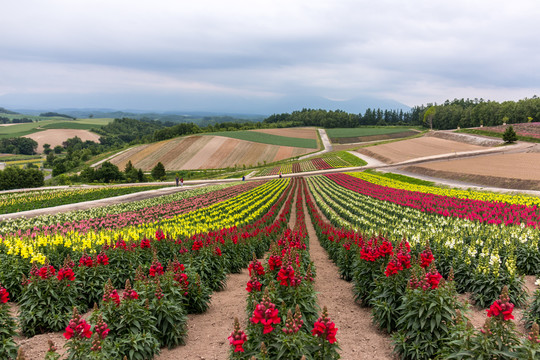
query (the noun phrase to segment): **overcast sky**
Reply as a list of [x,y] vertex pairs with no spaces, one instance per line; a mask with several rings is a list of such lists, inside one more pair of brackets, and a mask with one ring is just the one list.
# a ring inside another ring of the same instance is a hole
[[53,107],[105,107],[162,110],[185,109],[223,102],[276,100],[291,96],[319,96],[336,100],[367,97],[395,100],[410,106],[456,98],[482,98],[500,101],[515,100],[540,94],[540,3],[536,0],[457,0],[449,1],[427,0],[308,0],[151,0],[18,0],[2,2],[0,28],[0,106],[34,108],[46,105]]

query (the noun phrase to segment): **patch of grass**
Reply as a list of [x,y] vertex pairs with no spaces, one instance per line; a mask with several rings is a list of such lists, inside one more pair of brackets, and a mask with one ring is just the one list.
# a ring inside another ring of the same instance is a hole
[[379,176],[387,178],[394,180],[412,184],[416,185],[431,186],[435,186],[434,182],[424,180],[403,175],[394,173],[390,173],[380,172],[370,169],[366,169],[365,172],[368,173]]
[[318,149],[317,140],[313,139],[309,139],[295,138],[275,135],[252,131],[232,131],[230,132],[223,132],[205,133],[200,135],[212,135],[221,136],[243,140],[266,144],[272,145],[297,147],[301,148]]
[[[494,132],[486,130],[474,129],[459,129],[461,130],[456,130],[456,132],[460,133],[466,133],[470,134],[488,136],[490,137],[503,138],[503,133]],[[538,138],[523,136],[517,135],[518,139],[518,141],[524,141],[529,142],[540,143],[540,139]]]
[[73,129],[90,130],[99,126],[92,124],[82,123],[74,121],[68,122],[70,121],[66,121],[64,122],[57,122],[43,126],[42,127],[46,129]]
[[329,154],[332,155],[336,155],[338,156],[345,161],[351,164],[351,166],[363,166],[367,165],[367,162],[360,158],[347,152],[348,151],[339,151],[337,152],[333,152]]
[[326,129],[327,134],[331,138],[339,138],[358,137],[378,135],[389,134],[403,132],[407,131],[411,129],[411,127],[395,126],[397,127],[389,126],[383,127],[369,127],[347,128],[340,128]]

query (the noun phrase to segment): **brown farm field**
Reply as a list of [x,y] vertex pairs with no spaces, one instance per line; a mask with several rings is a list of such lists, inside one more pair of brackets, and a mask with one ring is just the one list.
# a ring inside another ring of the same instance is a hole
[[455,141],[432,137],[422,137],[378,145],[357,149],[358,152],[375,158],[381,161],[391,164],[422,157],[452,153],[467,151],[483,150],[488,148],[480,146],[473,145]]
[[293,157],[300,156],[313,151],[313,149],[299,148],[258,143],[219,136],[205,135],[193,135],[135,147],[110,160],[122,170],[129,160],[136,168],[140,168],[144,171],[149,171],[160,161],[167,170],[173,170],[214,169],[246,165],[250,166],[282,160]]
[[100,136],[87,130],[77,129],[51,129],[37,132],[23,136],[35,140],[38,144],[37,152],[39,153],[43,152],[43,144],[50,144],[52,149],[53,148],[58,145],[62,145],[62,141],[63,142],[70,138],[77,136],[83,141],[91,140],[89,141],[99,142]]
[[275,129],[263,129],[251,130],[253,131],[268,134],[280,136],[297,138],[308,139],[318,139],[317,132],[317,128],[277,128]]
[[500,187],[521,189],[540,190],[540,153],[514,153],[512,154],[501,154],[480,156],[447,161],[440,161],[415,166],[411,166],[404,168],[408,171],[420,174],[493,186]]

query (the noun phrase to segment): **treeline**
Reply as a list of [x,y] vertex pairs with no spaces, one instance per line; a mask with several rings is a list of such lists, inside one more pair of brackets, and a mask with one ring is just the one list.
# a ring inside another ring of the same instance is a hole
[[14,138],[0,139],[0,153],[7,153],[16,154],[31,155],[35,154],[38,144],[35,140],[29,138],[21,137],[16,137]]
[[21,188],[29,188],[40,187],[44,185],[44,175],[40,170],[36,169],[21,169],[17,167],[8,167],[2,171],[0,169],[0,190],[7,190]]
[[422,120],[425,126],[430,127],[431,123],[434,129],[454,129],[458,127],[465,128],[472,127],[501,125],[504,123],[510,124],[514,123],[535,122],[540,121],[540,98],[535,96],[531,99],[526,98],[518,101],[506,101],[501,103],[494,101],[485,101],[482,99],[455,99],[452,101],[447,100],[444,104],[436,105],[428,104],[428,106],[421,109],[420,114]]
[[414,108],[407,112],[401,110],[394,110],[372,109],[368,108],[364,114],[359,114],[349,113],[339,110],[333,111],[309,109],[304,109],[290,113],[274,114],[265,119],[263,123],[267,124],[280,123],[285,123],[294,124],[294,126],[317,126],[327,128],[352,128],[360,126],[373,125],[383,126],[386,125],[421,125],[419,117],[420,108]]
[[154,132],[167,127],[173,126],[173,123],[164,123],[153,120],[139,120],[128,118],[118,118],[108,124],[99,128],[92,130],[101,136],[100,143],[107,146],[122,145],[128,143],[139,143],[152,141]]
[[15,118],[11,119],[7,117],[0,117],[0,123],[5,124],[14,123],[29,123],[33,122],[33,120],[28,118]]
[[45,117],[61,117],[75,120],[77,118],[68,115],[54,112],[44,112],[46,113],[42,113],[38,116]]

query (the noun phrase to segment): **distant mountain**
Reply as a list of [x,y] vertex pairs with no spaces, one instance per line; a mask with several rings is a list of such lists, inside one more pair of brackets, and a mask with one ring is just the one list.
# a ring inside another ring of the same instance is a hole
[[10,114],[15,115],[19,114],[19,113],[12,111],[6,109],[2,107],[0,107],[0,113],[6,114]]
[[17,96],[4,95],[0,97],[4,103],[19,104],[10,108],[28,109],[20,112],[30,115],[46,111],[55,111],[71,115],[78,118],[87,117],[91,114],[95,117],[135,117],[140,118],[143,114],[150,118],[157,114],[160,119],[164,115],[182,115],[187,117],[191,116],[198,118],[209,116],[229,116],[237,118],[263,118],[276,113],[288,113],[305,108],[331,110],[341,110],[352,113],[364,113],[367,108],[376,109],[401,110],[408,111],[410,107],[394,100],[363,96],[341,101],[333,100],[320,96],[290,95],[275,97],[244,97],[228,94],[215,95],[211,94],[141,94],[110,96],[106,97],[95,94],[84,95],[78,94],[72,94],[61,97],[51,94],[39,96],[34,94],[33,97],[23,99]]

